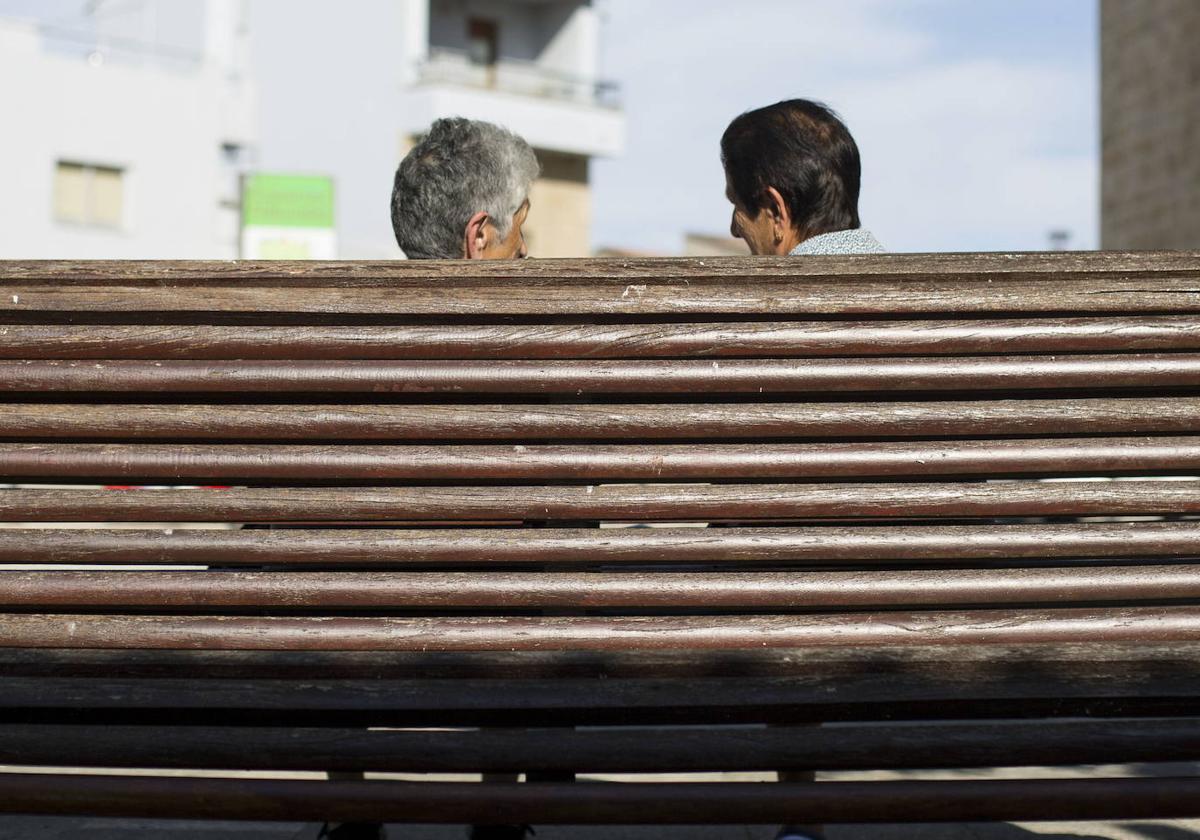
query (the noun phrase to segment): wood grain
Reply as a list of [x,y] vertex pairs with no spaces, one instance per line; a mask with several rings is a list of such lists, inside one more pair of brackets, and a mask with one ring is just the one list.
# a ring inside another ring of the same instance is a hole
[[685,573],[621,572],[617,573],[349,572],[95,572],[73,571],[8,572],[0,576],[0,608],[165,608],[198,609],[237,607],[304,609],[486,608],[509,609],[554,608],[828,609],[832,608],[1081,603],[1096,602],[1173,601],[1200,599],[1200,565],[1180,564],[1113,567],[1024,569],[1017,576],[1009,569],[917,571]]
[[0,647],[160,648],[222,650],[522,650],[733,649],[751,647],[823,647],[845,645],[937,644],[941,645],[1200,641],[1200,607],[1112,607],[1086,608],[776,615],[607,617],[452,617],[414,618],[289,617],[49,614],[0,614]]
[[648,403],[587,404],[335,405],[316,403],[289,405],[48,403],[0,402],[0,438],[69,440],[314,441],[512,441],[522,443],[552,440],[618,441],[679,440],[701,441],[806,438],[889,438],[1012,435],[1193,434],[1200,430],[1200,399],[1188,396],[1171,397],[901,402],[789,403]]
[[814,321],[636,324],[486,324],[379,326],[108,325],[101,331],[90,325],[0,325],[0,359],[279,359],[590,359],[939,355],[1025,353],[1087,353],[1200,349],[1200,320],[1195,316],[1125,316],[1081,318],[1030,318],[906,321]]
[[331,567],[556,565],[672,563],[681,564],[846,564],[901,565],[905,563],[1095,558],[1200,557],[1200,521],[1161,522],[920,526],[863,526],[612,529],[576,528],[499,529],[348,529],[210,530],[0,529],[0,563],[68,563],[222,565],[281,565],[294,568]]

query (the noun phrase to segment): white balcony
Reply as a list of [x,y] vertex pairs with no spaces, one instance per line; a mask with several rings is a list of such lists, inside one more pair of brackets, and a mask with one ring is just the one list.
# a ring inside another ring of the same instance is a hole
[[625,123],[615,84],[569,76],[540,66],[535,62],[503,58],[492,64],[473,63],[465,51],[435,47],[418,67],[415,85],[404,94],[403,111],[407,130],[415,133],[425,129],[434,119],[447,116],[459,116],[490,121],[512,129],[537,148],[591,156],[611,156],[619,153],[624,147]]
[[550,99],[620,111],[619,88],[615,82],[581,78],[546,68],[537,62],[503,57],[493,64],[480,64],[472,62],[468,51],[442,47],[431,47],[427,59],[418,66],[418,83],[423,84],[447,84],[501,92],[521,96]]

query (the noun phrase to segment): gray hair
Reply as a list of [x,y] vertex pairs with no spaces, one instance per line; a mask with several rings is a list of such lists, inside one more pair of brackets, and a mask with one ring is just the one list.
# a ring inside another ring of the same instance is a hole
[[396,171],[391,201],[392,226],[398,243],[409,259],[461,258],[464,228],[475,213],[485,211],[502,236],[509,234],[513,217],[527,197],[531,186],[541,170],[532,148],[521,137],[494,124],[457,117],[437,120],[402,161]]

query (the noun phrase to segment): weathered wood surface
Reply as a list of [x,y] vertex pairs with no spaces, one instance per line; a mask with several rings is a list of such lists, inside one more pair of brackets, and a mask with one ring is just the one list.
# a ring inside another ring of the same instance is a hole
[[163,489],[121,493],[104,490],[15,489],[0,493],[0,520],[18,522],[106,521],[161,522],[402,522],[539,520],[708,521],[788,520],[814,518],[986,517],[1200,513],[1200,480],[1174,481],[1132,480],[1047,483],[1034,481],[843,484],[606,485],[507,487],[456,486],[452,487]]
[[516,446],[367,446],[339,445],[307,446],[221,445],[22,444],[0,443],[0,477],[36,479],[86,477],[133,479],[219,479],[223,481],[302,481],[312,483],[394,481],[561,481],[779,479],[959,475],[1003,476],[1026,473],[1077,474],[1200,472],[1200,436],[790,444],[769,443],[747,444]]
[[1195,670],[1182,679],[1175,673],[1085,675],[1082,683],[1074,679],[1079,669],[1046,669],[985,681],[961,678],[832,672],[800,679],[574,679],[558,675],[539,679],[335,680],[308,677],[236,680],[197,678],[114,679],[100,675],[79,679],[13,677],[0,685],[0,720],[3,724],[176,725],[185,718],[189,726],[426,727],[499,726],[536,727],[796,723],[828,721],[1049,719],[1118,716],[1146,718],[1195,717]]
[[479,266],[465,263],[289,264],[247,263],[8,263],[0,267],[0,312],[196,312],[484,315],[489,314],[792,314],[966,312],[1200,312],[1200,278],[1195,255],[1185,253],[1050,257],[1042,255],[857,256],[807,260],[761,259],[539,261]]
[[53,285],[138,283],[156,286],[177,286],[213,282],[283,286],[334,283],[370,285],[425,285],[433,287],[525,278],[532,282],[572,285],[599,279],[616,283],[631,277],[652,280],[683,278],[699,285],[758,279],[820,281],[832,276],[861,277],[899,281],[913,277],[935,276],[977,280],[982,286],[1001,276],[1069,283],[1086,278],[1116,279],[1136,283],[1139,279],[1168,277],[1195,278],[1200,270],[1200,252],[1172,251],[1134,251],[1130,252],[1013,252],[811,256],[803,260],[775,257],[537,259],[519,262],[440,260],[400,261],[276,261],[66,260],[0,261],[0,281]]
[[[1200,480],[1200,353],[1200,254],[1159,253],[491,263],[0,263],[0,479],[8,482],[239,485],[222,489],[11,489],[0,491],[0,521],[97,523],[80,529],[0,530],[0,563],[47,563],[54,570],[0,569],[0,760],[66,766],[432,771],[657,771],[964,766],[1200,759]],[[4,775],[0,810],[202,816],[540,822],[819,821],[1193,814],[1200,796],[1194,780],[787,786],[550,786],[263,782]],[[867,721],[829,729],[561,731],[569,726],[793,723]],[[298,530],[115,530],[103,522],[283,523]],[[370,732],[365,727],[530,726],[560,731]],[[602,530],[585,523],[689,521],[735,527]],[[1183,521],[1079,521],[1091,517],[1183,517]],[[105,570],[96,564],[164,565],[161,570]]]
[[0,359],[0,393],[210,393],[311,394],[551,394],[565,395],[646,393],[661,394],[783,394],[847,392],[1159,388],[1200,387],[1200,353],[1151,354],[883,359],[728,360],[490,361],[227,361],[61,361]]
[[509,324],[405,326],[206,326],[203,330],[183,325],[106,326],[9,324],[0,326],[0,359],[280,359],[607,359],[928,355],[1031,353],[1080,353],[1200,350],[1200,320],[1195,316],[1128,316],[1120,317],[898,321],[826,321],[535,325]]
[[432,618],[236,616],[41,614],[0,614],[0,647],[186,648],[248,650],[547,650],[696,649],[857,645],[1085,643],[1107,641],[1200,641],[1200,606],[982,610],[778,615],[547,617],[436,617]]
[[[701,679],[715,690],[786,685],[792,693],[788,702],[809,704],[831,698],[844,703],[886,699],[893,690],[905,690],[905,699],[1029,698],[1107,696],[1187,697],[1200,689],[1200,643],[1093,643],[967,646],[921,645],[812,648],[757,648],[697,652],[676,650],[456,652],[428,651],[351,652],[56,649],[0,648],[0,665],[6,674],[0,703],[11,709],[41,692],[46,701],[67,708],[74,704],[120,702],[118,695],[80,694],[80,685],[95,685],[94,678],[120,682],[126,692],[143,677],[166,680],[183,678],[190,686],[214,680],[307,680],[299,693],[334,690],[346,680],[365,680],[395,694],[399,687],[438,684],[451,692],[460,680],[503,680],[509,692],[515,684],[537,692],[543,678],[553,678],[596,691],[652,680],[660,693],[674,680]],[[54,678],[43,691],[36,678],[17,691],[20,677]],[[189,701],[205,702],[207,694],[199,691]],[[231,703],[246,703],[245,693]]]
[[83,814],[114,817],[335,821],[376,821],[426,823],[673,824],[685,813],[689,823],[722,824],[951,822],[1162,818],[1200,816],[1200,779],[1186,777],[1026,780],[781,783],[773,784],[670,783],[576,784],[557,783],[480,785],[440,782],[262,780],[17,774],[0,774],[0,813]]
[[649,440],[750,440],[790,438],[892,438],[954,436],[1104,434],[1186,434],[1200,432],[1200,397],[1174,397],[900,402],[794,403],[628,403],[593,405],[503,403],[499,404],[343,405],[320,404],[237,405],[188,402],[179,404],[0,403],[0,438],[16,439],[139,441],[144,440],[232,441],[487,441],[598,440],[639,442]]
[[890,564],[947,562],[1092,558],[1200,557],[1200,521],[1165,522],[857,527],[834,526],[810,527],[603,529],[588,528],[484,529],[150,530],[60,529],[0,530],[0,563],[89,563],[130,564],[335,566],[467,566],[519,564],[557,565],[673,563],[684,564]]
[[1177,601],[1200,598],[1200,565],[1176,565],[1027,569],[1016,576],[1008,569],[969,570],[837,572],[649,573],[518,573],[446,572],[433,573],[285,572],[17,572],[0,575],[0,607],[87,608],[176,608],[249,607],[307,609],[444,607],[449,608],[613,608],[617,607],[791,609],[1110,602]]
[[267,651],[2,649],[6,678],[0,682],[0,721],[22,723],[175,725],[183,718],[191,725],[398,726],[538,726],[744,723],[900,719],[988,719],[1039,716],[1139,715],[1195,715],[1200,676],[1195,643],[1102,643],[1091,644],[870,646],[788,649],[561,651]]

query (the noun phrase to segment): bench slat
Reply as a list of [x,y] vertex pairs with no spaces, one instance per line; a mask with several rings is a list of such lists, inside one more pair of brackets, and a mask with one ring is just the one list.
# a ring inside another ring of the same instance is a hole
[[1055,483],[1033,481],[848,484],[606,485],[601,486],[294,488],[169,489],[119,493],[106,490],[15,489],[0,493],[0,521],[21,522],[105,521],[162,522],[397,522],[539,520],[740,521],[818,518],[969,517],[1162,514],[1200,513],[1200,480],[1169,481],[1135,480],[1114,482],[1091,480]]
[[84,814],[93,816],[296,821],[370,821],[432,823],[538,822],[544,824],[672,824],[684,813],[690,823],[741,824],[1047,820],[1077,820],[1194,817],[1200,815],[1200,778],[1140,778],[730,784],[709,783],[539,784],[533,785],[420,782],[263,780],[21,774],[0,774],[0,813]]
[[0,437],[69,440],[320,441],[505,440],[523,442],[550,440],[690,440],[812,438],[891,438],[948,436],[1193,433],[1200,429],[1200,397],[1181,396],[1166,398],[1065,399],[847,403],[626,404],[582,405],[501,404],[473,405],[303,404],[299,405],[109,404],[0,403]]
[[673,728],[605,731],[564,729],[453,731],[440,730],[370,731],[334,728],[8,725],[0,729],[0,764],[77,767],[353,771],[424,773],[586,772],[593,773],[734,772],[788,770],[857,770],[1043,766],[1200,760],[1200,719],[1131,719],[1094,721],[1067,720],[926,724],[901,723],[841,724],[835,727],[704,729]]
[[224,572],[0,572],[0,606],[30,608],[173,608],[252,607],[297,609],[462,608],[640,608],[766,609],[940,606],[983,604],[1056,604],[1124,601],[1175,601],[1200,598],[1200,565],[1025,569],[1015,576],[1010,569],[913,571],[749,573],[486,573]]
[[0,392],[186,393],[458,394],[767,394],[995,390],[1157,388],[1200,386],[1200,353],[1032,356],[878,359],[592,360],[395,361],[391,360],[321,361],[249,361],[135,360],[76,361],[0,359]]
[[1197,557],[1200,543],[1200,521],[1161,522],[859,527],[833,526],[810,527],[602,529],[586,528],[507,529],[344,529],[226,530],[0,529],[0,563],[66,563],[330,566],[555,564],[702,563],[879,564],[1052,559],[1078,558]]
[[767,357],[928,355],[1071,352],[1076,353],[1184,350],[1200,350],[1200,322],[1195,315],[1070,318],[830,322],[826,321],[571,325],[292,326],[105,325],[101,330],[94,326],[9,324],[0,328],[0,359],[513,359],[724,357],[762,356]]
[[0,647],[180,648],[252,650],[592,650],[676,648],[700,650],[753,647],[812,647],[845,645],[1078,643],[1108,641],[1200,641],[1200,606],[1032,609],[772,615],[561,617],[335,617],[36,614],[0,614]]
[[[794,691],[809,689],[808,697],[793,693],[789,702],[809,702],[830,694],[840,700],[876,698],[882,685],[911,693],[919,685],[978,692],[972,697],[1084,697],[1089,696],[1128,697],[1143,689],[1147,697],[1184,697],[1200,688],[1200,642],[1062,644],[962,646],[924,646],[920,645],[816,648],[756,648],[716,651],[633,650],[598,653],[582,651],[443,652],[439,651],[344,652],[56,649],[0,648],[0,665],[7,677],[0,685],[0,704],[13,708],[37,693],[40,680],[23,677],[52,678],[42,694],[48,701],[81,699],[78,687],[94,677],[128,686],[146,677],[156,686],[182,676],[193,685],[256,679],[261,686],[302,679],[299,695],[313,690],[315,674],[327,688],[358,679],[368,685],[443,685],[450,691],[458,680],[503,679],[509,692],[514,684],[538,689],[545,678],[560,678],[565,686],[621,687],[651,679],[661,692],[674,681],[702,678],[707,687],[786,684]],[[1028,693],[1044,677],[1048,687],[1034,689],[1045,693]],[[209,690],[199,690],[192,699],[210,697]]]
[[204,313],[207,318],[223,315],[322,314],[349,316],[583,316],[715,316],[912,315],[942,313],[1051,313],[1069,315],[1120,313],[1178,314],[1200,312],[1200,291],[1194,267],[1191,272],[1063,278],[1051,283],[1052,274],[1040,278],[927,276],[895,279],[786,275],[777,279],[727,278],[698,283],[696,277],[633,277],[565,283],[558,277],[539,283],[532,277],[513,277],[511,267],[505,279],[484,278],[458,283],[387,282],[384,277],[371,286],[338,279],[306,281],[301,294],[284,284],[211,283],[206,285],[123,283],[114,276],[109,284],[88,285],[82,278],[70,283],[9,281],[0,285],[0,313],[112,313],[128,318],[135,313],[155,314],[155,323],[166,313]]
[[521,446],[302,446],[163,444],[0,444],[0,478],[34,478],[205,479],[329,483],[409,480],[424,481],[569,481],[767,479],[947,475],[1079,474],[1200,472],[1200,436],[788,444],[738,444]]
[[471,607],[510,608],[561,607],[596,608],[633,607],[772,608],[819,608],[1029,604],[1058,604],[1111,601],[1171,601],[1200,598],[1200,565],[1140,565],[1060,569],[1023,569],[1018,576],[1008,569],[841,572],[690,572],[683,574],[625,571],[618,574],[547,574],[543,572],[292,572],[249,572],[55,571],[5,572],[0,575],[0,607],[80,607],[213,607],[330,608]]
[[757,279],[822,280],[839,276],[887,279],[898,284],[919,276],[977,277],[982,285],[1007,276],[1069,283],[1090,277],[1117,279],[1197,276],[1197,252],[1180,251],[1104,251],[1060,253],[1035,252],[1007,252],[810,256],[802,260],[786,257],[756,257],[536,259],[516,264],[505,261],[424,260],[409,261],[340,261],[52,260],[0,260],[0,279],[52,285],[122,284],[132,281],[159,286],[184,286],[216,280],[243,285],[264,284],[291,288],[333,283],[365,286],[428,285],[434,288],[483,282],[489,278],[540,285],[548,283],[567,285],[587,284],[599,279],[617,283],[633,278],[654,282],[666,278],[685,278],[698,285],[720,285]]

